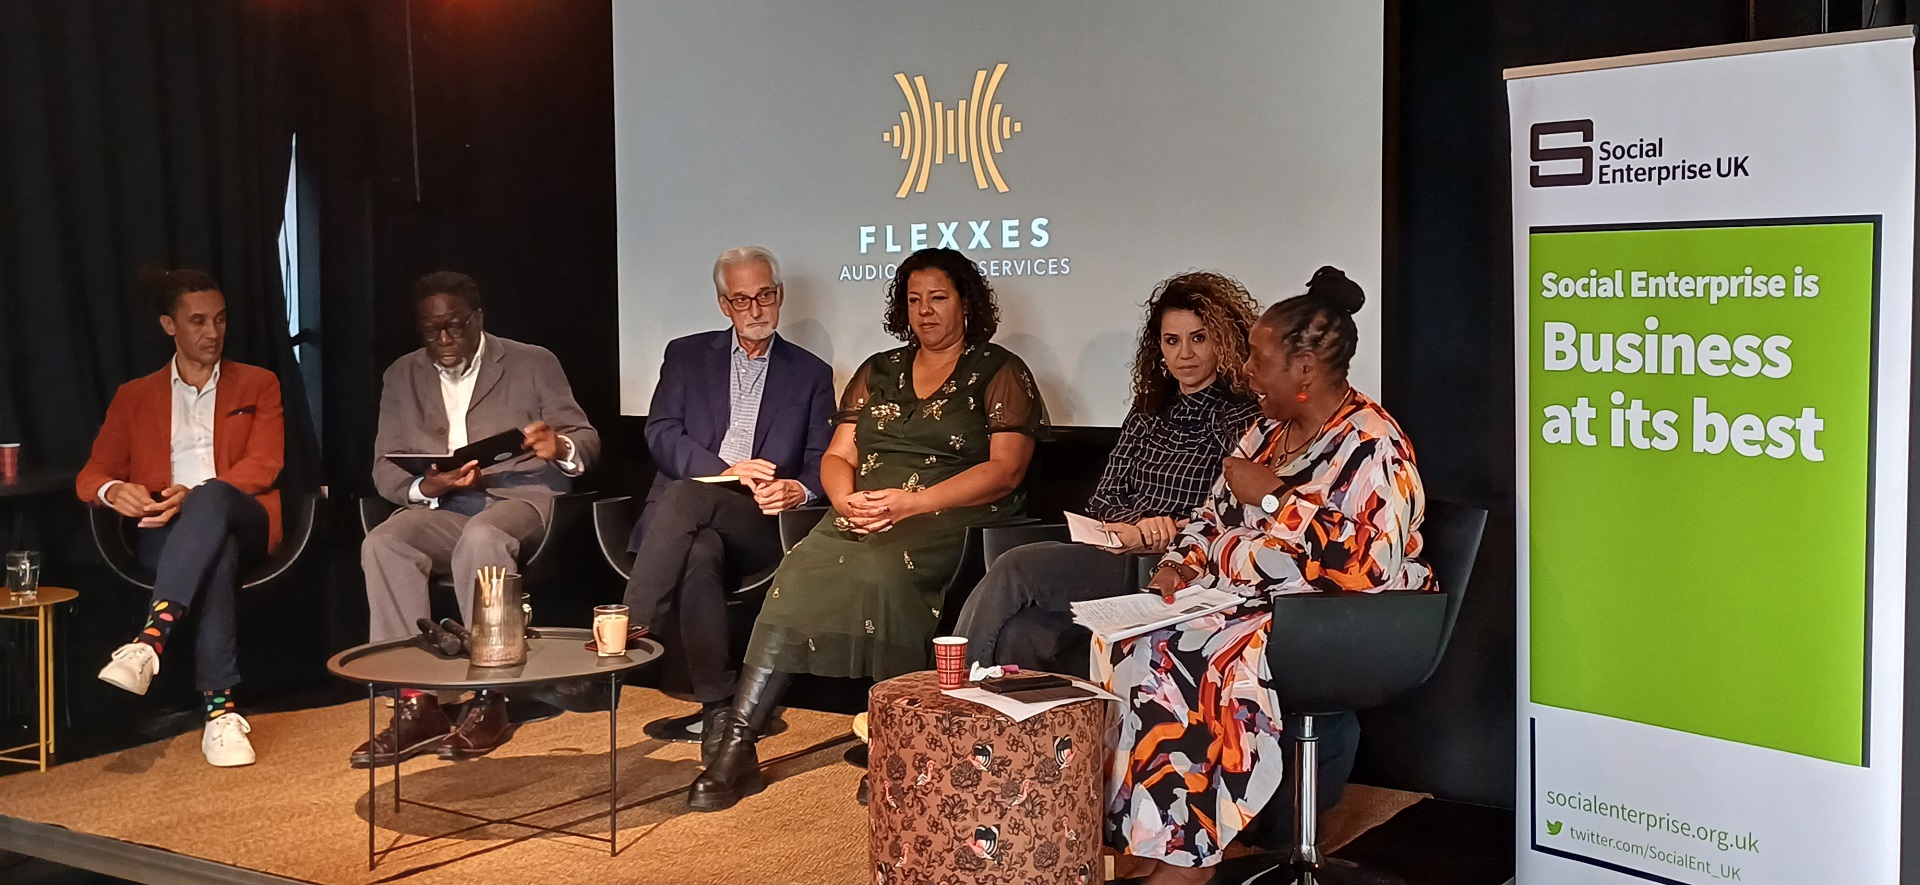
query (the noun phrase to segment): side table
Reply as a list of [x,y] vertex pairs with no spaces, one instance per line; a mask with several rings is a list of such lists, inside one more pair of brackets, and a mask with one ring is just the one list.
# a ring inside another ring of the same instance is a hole
[[922,671],[879,682],[870,690],[870,855],[874,882],[1031,883],[1082,885],[1102,879],[1104,733],[1110,710],[1108,701],[1095,699],[1058,706],[1018,722],[987,706],[942,694],[934,672]]
[[56,751],[54,719],[55,702],[54,689],[54,607],[78,598],[77,591],[67,588],[42,586],[32,600],[16,600],[0,589],[0,620],[30,621],[35,624],[37,706],[36,739],[34,743],[0,749],[0,762],[37,766],[40,771],[47,770],[50,756]]
[[599,792],[511,818],[492,818],[402,797],[399,759],[391,766],[395,813],[403,803],[478,821],[460,830],[391,847],[385,852],[376,851],[377,766],[368,765],[368,870],[373,871],[381,854],[451,837],[465,831],[491,825],[507,825],[608,843],[610,856],[617,853],[618,747],[617,719],[620,678],[625,674],[651,663],[663,653],[662,645],[648,638],[630,644],[625,655],[602,657],[584,646],[593,636],[589,629],[538,627],[539,638],[529,640],[526,663],[504,667],[475,667],[467,659],[446,659],[428,650],[420,637],[363,645],[339,653],[328,661],[328,671],[345,680],[365,684],[368,691],[368,741],[375,738],[378,690],[383,687],[454,691],[523,688],[576,679],[606,679],[610,697],[609,722],[609,786],[607,790],[609,835],[605,839],[568,830],[527,823],[522,818],[599,796]]

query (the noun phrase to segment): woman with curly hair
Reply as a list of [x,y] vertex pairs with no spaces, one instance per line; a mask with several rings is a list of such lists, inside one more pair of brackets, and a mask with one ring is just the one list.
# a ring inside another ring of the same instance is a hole
[[720,810],[764,787],[753,739],[793,673],[880,680],[927,667],[945,582],[954,573],[967,527],[1014,523],[1026,513],[1024,477],[1046,410],[1030,373],[1020,358],[992,342],[999,318],[992,288],[973,262],[953,249],[925,249],[908,256],[889,284],[885,329],[908,344],[870,357],[849,381],[834,419],[836,428],[821,466],[821,483],[835,511],[787,554],[775,574],[749,644],[733,706],[703,741],[704,772],[690,788],[689,805],[698,810]]
[[[1161,282],[1149,300],[1133,367],[1133,404],[1086,511],[1113,537],[1113,547],[1048,541],[1019,547],[1001,556],[974,590],[958,618],[957,632],[967,638],[970,661],[981,664],[1012,663],[1026,668],[1085,671],[1088,662],[1067,660],[1060,650],[1086,632],[1070,622],[1070,603],[1138,591],[1131,554],[1162,554],[1220,476],[1223,457],[1259,414],[1243,370],[1257,306],[1244,287],[1230,277],[1211,272],[1188,272]],[[999,642],[1010,621],[1031,609],[1027,628],[1007,631],[1007,645]]]

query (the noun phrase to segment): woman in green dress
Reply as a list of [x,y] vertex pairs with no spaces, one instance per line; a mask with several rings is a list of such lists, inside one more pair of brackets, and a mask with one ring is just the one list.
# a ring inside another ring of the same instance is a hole
[[927,667],[945,584],[955,570],[967,527],[1006,524],[1025,516],[1024,475],[1045,417],[1042,399],[1024,362],[991,341],[999,320],[992,288],[973,262],[953,249],[925,249],[906,258],[889,284],[886,329],[908,345],[871,356],[856,372],[842,396],[834,434],[821,466],[822,485],[835,511],[788,553],[775,575],[750,641],[734,703],[703,742],[705,770],[689,791],[689,806],[699,810],[721,810],[764,787],[754,745],[756,731],[776,703],[791,673],[880,680]]

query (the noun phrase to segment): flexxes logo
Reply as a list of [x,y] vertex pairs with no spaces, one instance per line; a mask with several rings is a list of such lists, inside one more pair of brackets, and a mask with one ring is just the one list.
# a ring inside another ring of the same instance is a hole
[[990,73],[984,68],[977,71],[971,94],[949,107],[943,102],[931,101],[924,76],[916,75],[910,80],[904,72],[893,76],[903,95],[907,108],[899,113],[899,122],[881,133],[884,142],[898,148],[907,168],[895,197],[925,192],[932,167],[953,156],[957,163],[970,166],[978,189],[992,187],[1001,194],[1010,191],[993,157],[1003,152],[1003,144],[1022,130],[1022,124],[1006,113],[994,97],[1009,65],[1000,62]]
[[[1534,123],[1530,128],[1529,155],[1534,164],[1529,168],[1529,183],[1533,187],[1579,186],[1594,183],[1594,153],[1591,145],[1594,135],[1594,121],[1590,119]],[[1557,146],[1547,146],[1542,142],[1550,136],[1562,136],[1578,134],[1578,143],[1568,144],[1565,138],[1552,139]],[[1558,163],[1554,168],[1564,171],[1543,173],[1541,164]],[[1578,161],[1578,168],[1568,168],[1568,162]]]

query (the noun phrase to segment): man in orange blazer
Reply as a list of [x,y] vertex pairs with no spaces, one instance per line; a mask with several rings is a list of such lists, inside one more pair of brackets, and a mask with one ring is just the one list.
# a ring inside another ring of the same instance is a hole
[[251,727],[235,709],[233,690],[240,680],[236,650],[235,602],[242,566],[265,558],[279,541],[281,510],[275,484],[284,462],[282,401],[278,380],[270,370],[222,359],[227,322],[226,304],[215,280],[203,271],[175,270],[162,277],[155,303],[161,325],[177,351],[167,367],[119,387],[75,489],[81,500],[105,506],[136,522],[135,550],[157,576],[147,621],[135,640],[118,648],[98,678],[135,694],[146,693],[172,631],[192,610],[198,622],[195,668],[206,711],[202,748],[209,763],[223,768],[251,764],[256,757],[247,736]]

